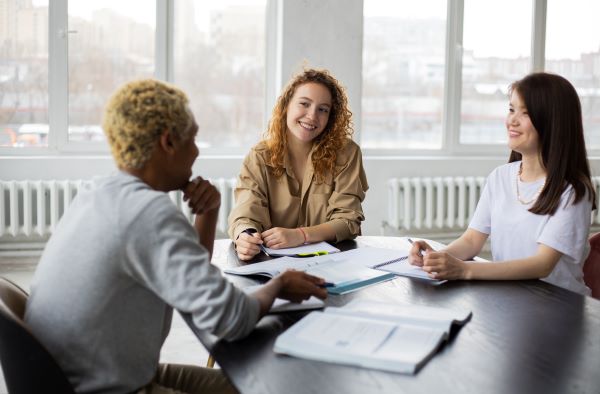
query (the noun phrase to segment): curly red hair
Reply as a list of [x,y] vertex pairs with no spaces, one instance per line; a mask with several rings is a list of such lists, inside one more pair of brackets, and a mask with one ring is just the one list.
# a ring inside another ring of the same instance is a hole
[[330,92],[332,99],[332,105],[327,125],[324,130],[313,142],[316,146],[312,156],[312,162],[317,182],[322,182],[328,173],[333,174],[338,150],[347,143],[353,134],[352,113],[348,107],[348,100],[344,87],[326,70],[306,69],[290,81],[276,102],[267,130],[263,136],[270,155],[270,164],[274,169],[274,174],[279,177],[284,173],[284,159],[287,147],[287,108],[298,87],[307,83],[317,83],[326,87]]

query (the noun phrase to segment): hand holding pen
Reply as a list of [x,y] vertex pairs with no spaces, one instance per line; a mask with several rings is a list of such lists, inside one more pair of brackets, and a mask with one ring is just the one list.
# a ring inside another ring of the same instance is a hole
[[409,263],[413,265],[419,266],[423,266],[423,262],[424,252],[426,253],[434,250],[427,242],[423,241],[414,241],[410,238],[406,239],[411,243],[412,246],[409,252]]
[[259,234],[255,228],[249,228],[240,233],[235,241],[235,245],[238,257],[240,260],[245,261],[251,260],[256,255],[261,252],[262,248],[263,241],[260,233]]

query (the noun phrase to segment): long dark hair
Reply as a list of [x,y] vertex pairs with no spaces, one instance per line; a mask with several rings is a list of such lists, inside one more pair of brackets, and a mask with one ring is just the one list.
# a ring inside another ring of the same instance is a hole
[[[587,192],[588,197],[596,210],[596,195],[591,181],[589,164],[587,159],[583,128],[581,105],[576,91],[569,81],[560,76],[547,73],[533,73],[520,80],[513,83],[510,87],[510,92],[517,93],[526,106],[530,119],[538,134],[539,138],[541,160],[547,172],[546,183],[536,202],[528,211],[542,215],[555,213],[560,203],[561,195],[569,184],[573,187],[575,194],[574,204],[584,198]],[[522,155],[515,151],[511,151],[509,162],[521,160]]]

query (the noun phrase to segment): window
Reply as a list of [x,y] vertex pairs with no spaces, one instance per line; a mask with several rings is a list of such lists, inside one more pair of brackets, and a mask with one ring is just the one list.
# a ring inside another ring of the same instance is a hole
[[69,141],[85,141],[104,140],[104,135],[100,126],[105,103],[117,87],[130,80],[154,77],[154,45],[156,15],[154,5],[146,0],[68,0],[68,40]]
[[600,13],[600,2],[593,0],[555,0],[548,3],[547,14],[547,31],[546,36],[545,65],[546,71],[558,73],[568,79],[575,86],[581,101],[586,139],[588,149],[600,149],[600,26],[597,21],[597,17]]
[[14,0],[0,0],[0,146],[9,147],[40,147],[47,146],[48,140],[48,42],[47,38],[48,24],[48,1],[29,2]]
[[446,0],[427,0],[416,2],[408,0],[389,1],[379,0],[364,0],[363,88],[362,110],[361,145],[366,148],[439,149],[442,144],[442,119],[445,67]]
[[525,76],[531,69],[531,57],[532,5],[531,1],[515,0],[496,1],[464,0],[464,11],[462,71],[462,86],[460,144],[506,144],[504,120],[508,109],[508,88],[511,83]]
[[200,147],[245,148],[259,141],[263,129],[263,112],[265,96],[265,24],[266,0],[226,1],[213,2],[186,0],[179,0],[174,3],[175,8],[174,37],[174,83],[185,90],[189,97],[191,108],[195,115],[199,128],[197,143]]
[[[265,0],[223,0],[219,1],[163,0],[0,0],[0,149],[3,153],[107,151],[100,123],[105,103],[118,86],[132,79],[154,77],[171,81],[186,92],[199,125],[197,144],[213,152],[240,153],[259,140],[265,128],[266,87],[278,84],[276,72],[266,75],[267,68],[275,69],[289,60],[276,58],[287,55],[287,18],[304,17],[284,13]],[[600,150],[600,26],[593,18],[600,13],[600,2],[593,0],[421,0],[364,0],[362,76],[362,83],[355,81],[348,86],[362,90],[362,124],[355,125],[362,147],[383,152],[413,151],[445,154],[501,151],[506,141],[504,126],[508,85],[531,71],[533,65],[564,76],[574,84],[581,98],[587,142],[590,150]],[[359,3],[351,3],[347,17],[356,22]],[[347,43],[343,32],[335,37],[343,48]],[[327,54],[314,62],[327,68]],[[277,32],[266,38],[266,26]],[[303,48],[292,48],[292,58]],[[319,34],[307,29],[300,34]]]

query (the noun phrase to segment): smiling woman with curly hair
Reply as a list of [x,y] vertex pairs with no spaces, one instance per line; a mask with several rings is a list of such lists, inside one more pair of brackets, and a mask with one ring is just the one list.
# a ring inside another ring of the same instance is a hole
[[260,252],[259,243],[274,248],[291,247],[319,241],[339,241],[356,237],[360,232],[360,224],[364,217],[361,205],[368,187],[360,149],[351,139],[353,132],[352,121],[345,89],[327,70],[307,69],[291,80],[278,99],[263,140],[252,149],[244,161],[235,191],[236,205],[229,218],[229,234],[236,244],[238,258],[247,261]]

